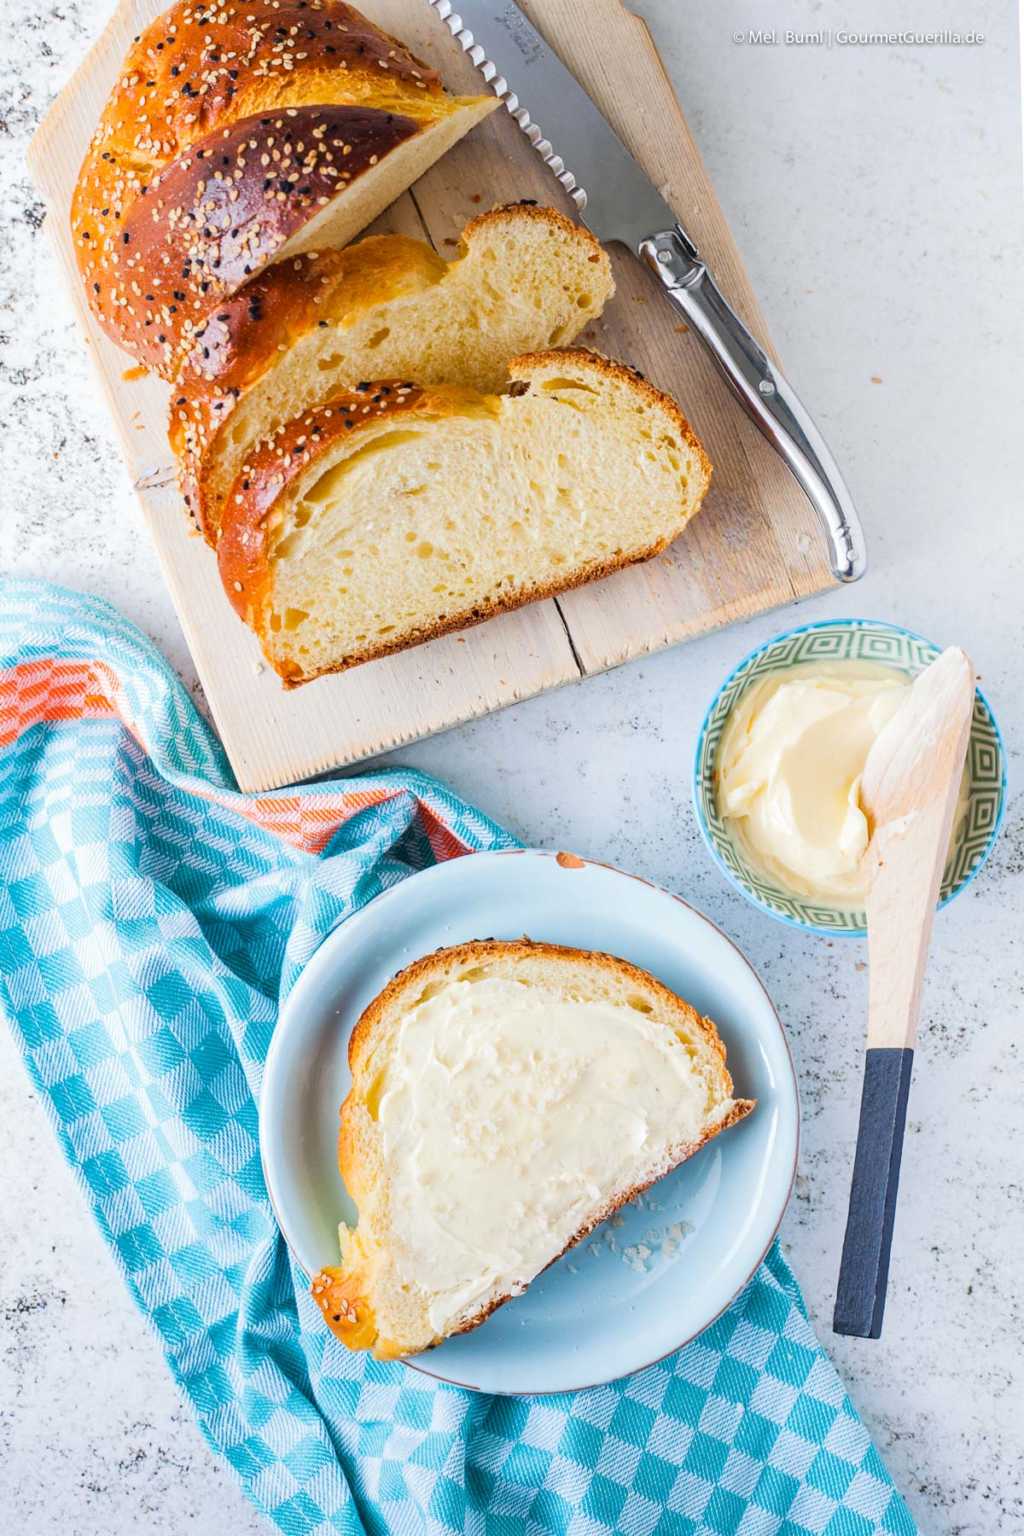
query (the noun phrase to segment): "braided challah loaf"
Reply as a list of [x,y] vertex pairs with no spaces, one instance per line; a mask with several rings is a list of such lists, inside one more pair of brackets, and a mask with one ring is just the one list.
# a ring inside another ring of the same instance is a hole
[[275,259],[349,241],[469,129],[498,106],[494,97],[452,98],[434,72],[342,0],[178,0],[135,39],[107,103],[79,174],[72,206],[72,235],[90,306],[107,333],[148,367],[172,378],[181,352],[213,305]]
[[426,243],[394,234],[349,241],[498,103],[494,96],[449,97],[435,72],[343,0],[178,0],[134,39],[84,159],[71,205],[72,237],[89,304],[107,335],[172,384],[169,429],[191,515],[217,553],[224,589],[289,686],[414,645],[658,554],[701,505],[711,466],[678,408],[629,369],[589,353],[548,351],[575,339],[615,289],[607,254],[587,231],[551,210],[518,204],[484,213],[467,226],[457,258],[448,262]]

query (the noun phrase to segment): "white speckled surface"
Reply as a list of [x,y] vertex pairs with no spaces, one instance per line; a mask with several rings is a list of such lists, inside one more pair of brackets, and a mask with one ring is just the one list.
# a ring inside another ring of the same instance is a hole
[[[796,1052],[805,1112],[802,1170],[783,1236],[820,1331],[827,1337],[858,1098],[865,973],[859,945],[798,936],[758,915],[727,889],[698,844],[687,780],[695,731],[709,694],[743,651],[790,621],[855,611],[898,620],[973,653],[1007,736],[1016,792],[1022,740],[1020,465],[1018,358],[1024,348],[1016,26],[998,1],[905,0],[888,25],[984,27],[986,44],[970,49],[736,47],[731,33],[747,25],[842,26],[852,19],[836,0],[777,0],[772,8],[725,0],[713,8],[641,0],[711,169],[789,369],[843,462],[867,524],[874,569],[862,585],[545,698],[401,754],[438,774],[532,843],[567,845],[640,871],[693,899],[743,945],[775,996]],[[993,1536],[1021,1528],[1024,1431],[1021,1024],[1024,843],[1020,794],[1013,793],[1005,835],[985,875],[938,920],[913,1094],[885,1336],[879,1343],[830,1340],[836,1361],[925,1532]],[[267,1532],[197,1433],[82,1204],[4,1033],[0,1040],[0,1528],[33,1536]],[[194,677],[55,274],[21,156],[35,121],[105,18],[110,0],[5,0],[0,54],[17,62],[4,73],[0,564],[102,593],[150,633],[194,688]]]

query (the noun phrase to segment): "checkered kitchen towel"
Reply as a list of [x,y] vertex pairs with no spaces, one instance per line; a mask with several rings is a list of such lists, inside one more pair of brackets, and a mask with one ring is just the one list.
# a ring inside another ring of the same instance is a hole
[[694,1344],[638,1375],[608,1386],[548,1399],[491,1399],[441,1385],[403,1367],[348,1353],[324,1328],[275,1226],[260,1171],[256,1109],[265,1055],[280,1002],[325,934],[381,890],[436,861],[513,842],[499,827],[421,774],[394,771],[250,797],[237,793],[221,750],[176,678],[144,637],[104,604],[40,582],[0,583],[0,1003],[22,1048],[28,1070],[135,1300],[151,1322],[209,1443],[233,1465],[249,1498],[288,1536],[367,1532],[669,1536],[913,1536],[914,1524],[808,1323],[799,1291],[777,1245],[740,1299]]

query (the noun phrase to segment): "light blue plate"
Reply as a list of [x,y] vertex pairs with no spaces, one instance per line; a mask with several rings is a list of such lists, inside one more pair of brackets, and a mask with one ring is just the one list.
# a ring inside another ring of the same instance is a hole
[[324,941],[292,991],[279,1020],[268,1057],[261,1103],[261,1145],[268,1190],[288,1245],[308,1275],[338,1260],[337,1223],[356,1219],[336,1166],[338,1109],[350,1085],[347,1057],[348,1034],[363,1009],[399,969],[437,948],[473,939],[521,937],[611,952],[645,968],[715,1021],[727,1046],[737,1095],[757,1097],[757,1109],[563,1258],[479,1328],[408,1362],[442,1380],[490,1392],[525,1394],[566,1391],[615,1379],[650,1364],[699,1334],[740,1291],[764,1257],[785,1211],[796,1165],[799,1113],[793,1066],[778,1017],[760,981],[736,947],[704,917],[672,894],[609,867],[530,851],[478,854],[453,860],[408,878],[353,915]]

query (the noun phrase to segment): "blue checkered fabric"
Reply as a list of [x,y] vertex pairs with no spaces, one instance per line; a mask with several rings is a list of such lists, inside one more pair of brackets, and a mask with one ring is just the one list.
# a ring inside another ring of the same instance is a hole
[[[612,1385],[549,1399],[490,1399],[437,1384],[407,1368],[348,1353],[325,1329],[275,1226],[261,1175],[256,1108],[263,1062],[281,999],[322,937],[378,892],[435,859],[440,823],[467,849],[510,846],[509,835],[429,779],[409,771],[342,780],[250,800],[236,792],[221,750],[180,684],[146,640],[106,605],[38,582],[6,582],[0,602],[0,1002],[59,1138],[134,1299],[158,1333],[168,1362],[211,1446],[230,1462],[250,1498],[286,1536],[565,1533],[575,1536],[911,1536],[916,1527],[809,1324],[798,1288],[777,1245],[739,1300],[695,1342],[660,1364]],[[278,808],[317,812],[344,794],[350,811],[315,854],[265,824]]]

